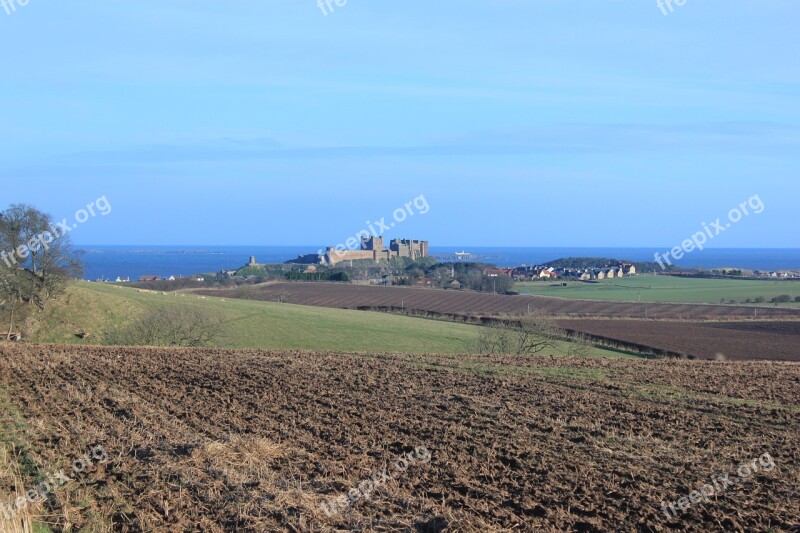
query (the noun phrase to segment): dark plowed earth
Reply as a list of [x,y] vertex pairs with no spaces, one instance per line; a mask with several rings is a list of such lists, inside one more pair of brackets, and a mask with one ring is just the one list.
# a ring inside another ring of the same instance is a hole
[[554,316],[669,319],[714,319],[793,318],[800,319],[800,309],[778,308],[758,308],[739,306],[688,304],[661,304],[630,302],[603,302],[527,296],[513,296],[468,292],[396,287],[366,286],[329,283],[285,283],[262,284],[247,292],[239,289],[198,290],[197,293],[213,296],[258,298],[271,301],[280,299],[289,303],[335,308],[388,307],[452,314],[490,316],[523,314],[531,310],[540,310]]
[[695,357],[711,359],[722,357],[733,359],[758,359],[799,361],[800,357],[800,322],[695,323],[635,320],[605,320],[575,319],[558,322],[563,327],[606,338],[640,344],[650,347]]
[[[90,446],[102,445],[112,459],[88,475],[62,487],[51,500],[48,520],[63,528],[67,522],[78,528],[113,519],[115,531],[676,531],[796,531],[800,524],[800,365],[794,363],[606,360],[545,357],[359,355],[237,351],[95,348],[52,346],[0,346],[0,385],[28,424],[12,433],[13,441],[30,443],[29,461],[42,471],[56,471]],[[319,505],[373,477],[419,445],[431,450],[430,464],[418,463],[340,513],[327,517]],[[667,517],[660,503],[672,502],[768,452],[776,468],[761,471],[675,517]]]

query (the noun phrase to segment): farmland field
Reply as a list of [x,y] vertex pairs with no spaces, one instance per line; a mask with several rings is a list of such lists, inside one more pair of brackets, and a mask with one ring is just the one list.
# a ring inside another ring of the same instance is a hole
[[[76,283],[70,287],[65,299],[52,303],[31,340],[35,342],[83,344],[103,344],[102,332],[125,324],[140,313],[162,306],[169,308],[193,306],[222,313],[229,326],[228,332],[219,342],[227,348],[250,348],[304,350],[326,350],[421,353],[467,353],[477,351],[476,340],[480,330],[479,326],[378,313],[367,313],[351,310],[313,307],[233,298],[207,298],[185,293],[140,292],[132,288],[96,283]],[[619,357],[621,352],[591,347],[585,355],[604,357]],[[569,353],[570,342],[558,342],[553,353]],[[79,331],[91,332],[89,339],[79,339],[75,334]]]
[[[358,354],[0,345],[0,441],[23,464],[16,489],[24,490],[71,463],[77,455],[100,446],[108,458],[75,475],[44,504],[30,511],[31,519],[60,530],[68,526],[89,531],[165,532],[170,531],[566,531],[796,531],[800,524],[797,494],[800,471],[800,367],[797,363],[457,356]],[[735,483],[673,515],[666,507],[725,474]],[[330,502],[360,486],[351,504],[331,507]],[[14,485],[4,478],[1,489],[6,497]],[[756,471],[736,478],[742,464]]]
[[[442,353],[459,353],[470,350],[477,336],[477,327],[468,325],[439,322],[399,316],[265,302],[230,299],[199,298],[191,295],[170,293],[138,292],[134,289],[99,283],[78,283],[71,287],[62,306],[57,301],[48,315],[46,327],[41,328],[33,340],[39,342],[76,343],[101,343],[102,331],[125,323],[142,312],[158,307],[195,306],[223,313],[230,325],[230,333],[224,341],[230,348],[253,348],[364,351],[392,351]],[[84,341],[74,337],[77,329],[90,331],[94,336]]]
[[[713,358],[718,355],[738,359],[800,359],[800,336],[791,332],[800,322],[800,309],[719,305],[588,301],[546,297],[514,296],[439,290],[324,283],[272,283],[249,288],[245,291],[225,290],[202,290],[197,292],[210,296],[272,300],[281,295],[293,303],[314,306],[359,309],[390,309],[457,317],[518,316],[531,312],[540,312],[556,318],[565,327],[613,341],[636,344],[646,349],[660,350],[691,357]],[[744,321],[755,322],[762,325],[758,332],[750,333],[742,329]],[[732,322],[729,326],[711,327],[715,322]],[[784,327],[779,324],[784,321],[793,323]]]
[[685,356],[705,358],[791,360],[800,361],[800,321],[763,322],[759,321],[741,322],[710,322],[692,323],[663,321],[574,319],[558,321],[562,327],[601,337],[639,344]]
[[637,318],[704,320],[724,320],[760,318],[788,318],[800,320],[800,309],[793,308],[769,307],[760,308],[747,306],[624,302],[595,302],[546,297],[512,296],[484,293],[414,288],[371,286],[329,283],[304,283],[280,282],[253,286],[246,290],[232,289],[198,289],[195,293],[209,296],[274,301],[281,297],[291,303],[315,306],[354,309],[368,307],[387,307],[466,315],[496,316],[509,315],[521,315],[537,310],[556,317]]
[[[800,282],[763,280],[734,280],[689,278],[661,275],[640,275],[640,276],[591,282],[583,282],[569,281],[565,287],[559,282],[527,282],[515,284],[514,288],[523,294],[575,299],[632,302],[699,303],[714,304],[732,301],[742,304],[748,299],[752,301],[759,297],[765,298],[766,302],[760,305],[773,306],[768,302],[771,298],[787,294],[793,298],[800,295]],[[778,305],[790,307],[800,307],[800,302],[792,302]]]

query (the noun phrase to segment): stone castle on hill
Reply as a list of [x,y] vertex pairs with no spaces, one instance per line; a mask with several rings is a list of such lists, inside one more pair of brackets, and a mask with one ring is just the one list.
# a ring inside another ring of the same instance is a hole
[[388,248],[384,247],[384,237],[370,236],[361,239],[361,249],[355,250],[338,250],[333,247],[328,247],[323,255],[319,257],[319,264],[332,266],[345,261],[367,260],[376,262],[387,261],[398,258],[408,258],[414,260],[429,256],[429,246],[428,241],[403,239],[395,239],[391,240]]

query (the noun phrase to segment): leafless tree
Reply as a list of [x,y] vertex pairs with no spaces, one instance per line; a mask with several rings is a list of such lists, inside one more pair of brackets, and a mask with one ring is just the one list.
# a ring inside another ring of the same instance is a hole
[[9,339],[14,331],[15,320],[19,317],[20,309],[24,304],[22,296],[22,287],[19,277],[15,271],[11,269],[4,268],[0,266],[0,312],[7,316],[8,328],[4,338]]
[[228,326],[223,314],[191,306],[181,306],[179,307],[160,307],[148,311],[123,328],[106,334],[106,343],[114,345],[177,346],[190,347],[217,346],[224,340]]
[[286,303],[291,299],[293,295],[291,292],[287,291],[280,291],[276,296],[277,301],[280,303]]
[[567,355],[581,357],[589,355],[592,347],[592,344],[588,336],[582,333],[575,333],[569,337],[569,346],[567,351]]
[[3,255],[0,269],[5,280],[4,285],[6,291],[10,291],[11,300],[16,299],[27,304],[34,304],[42,311],[50,300],[63,294],[70,278],[78,276],[81,272],[80,262],[72,248],[69,235],[59,235],[53,223],[51,216],[25,204],[14,204],[0,214],[0,251]]
[[562,336],[562,332],[550,317],[542,314],[530,314],[516,320],[510,319],[500,321],[491,326],[485,327],[480,334],[477,342],[479,353],[527,355],[535,354],[547,349],[553,349]]

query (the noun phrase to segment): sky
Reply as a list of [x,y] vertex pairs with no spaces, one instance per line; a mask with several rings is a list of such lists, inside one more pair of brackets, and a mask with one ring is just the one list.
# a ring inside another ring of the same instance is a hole
[[[0,9],[0,204],[29,203],[61,219],[104,197],[112,212],[92,217],[70,233],[76,244],[181,245],[271,245],[338,244],[378,220],[395,223],[384,236],[426,239],[434,246],[672,247],[757,195],[764,210],[747,215],[709,242],[708,247],[800,247],[798,204],[800,197],[800,3],[795,0],[690,0],[661,9],[655,0],[558,1],[554,0],[349,0],[321,8],[315,0],[30,0]],[[423,197],[426,212],[405,205]],[[415,213],[394,222],[398,208]]]

